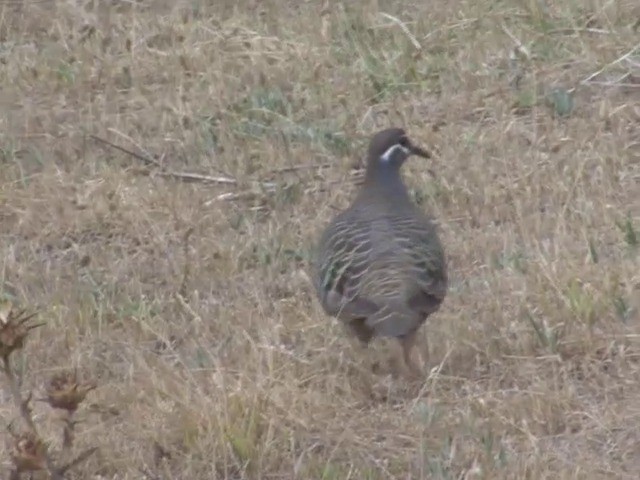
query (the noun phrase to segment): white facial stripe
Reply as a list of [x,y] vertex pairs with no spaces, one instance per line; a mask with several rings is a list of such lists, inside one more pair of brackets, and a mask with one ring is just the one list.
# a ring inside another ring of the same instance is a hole
[[385,153],[381,156],[381,160],[384,162],[389,162],[394,154],[396,150],[400,149],[401,150],[406,154],[408,155],[410,153],[408,149],[400,144],[395,144],[385,151]]

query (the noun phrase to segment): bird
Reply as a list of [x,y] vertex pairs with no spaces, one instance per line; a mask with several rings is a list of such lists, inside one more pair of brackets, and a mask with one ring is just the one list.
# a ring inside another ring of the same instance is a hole
[[[428,317],[439,310],[446,296],[448,287],[447,259],[434,220],[414,204],[401,175],[401,168],[407,159],[413,155],[429,159],[431,153],[411,142],[403,128],[394,127],[378,131],[371,137],[368,148],[364,179],[351,205],[333,218],[321,234],[316,246],[312,278],[319,301],[326,315],[337,318],[365,349],[374,337],[391,337],[396,339],[396,360],[403,372],[415,379],[423,372],[414,359],[417,333]],[[426,344],[423,351],[429,352]]]

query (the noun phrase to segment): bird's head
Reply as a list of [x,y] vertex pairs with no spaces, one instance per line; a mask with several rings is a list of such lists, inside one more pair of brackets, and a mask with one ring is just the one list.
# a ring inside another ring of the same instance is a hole
[[379,168],[384,166],[388,166],[399,168],[409,156],[414,155],[420,156],[424,158],[431,158],[430,153],[410,141],[403,128],[390,128],[377,132],[371,139],[368,152],[368,168]]

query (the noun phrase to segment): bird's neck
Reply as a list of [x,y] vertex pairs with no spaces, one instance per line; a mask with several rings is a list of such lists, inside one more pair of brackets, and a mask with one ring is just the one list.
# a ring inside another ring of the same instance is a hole
[[407,189],[402,179],[399,166],[390,164],[379,164],[375,165],[369,165],[366,172],[363,191],[367,192],[375,198],[382,201],[387,204],[399,205],[411,203]]

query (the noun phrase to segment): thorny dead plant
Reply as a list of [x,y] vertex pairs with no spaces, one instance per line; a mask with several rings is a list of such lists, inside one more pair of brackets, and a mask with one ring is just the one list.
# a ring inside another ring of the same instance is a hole
[[[5,300],[0,303],[0,357],[3,372],[15,405],[26,427],[26,432],[15,434],[11,425],[8,429],[13,439],[11,457],[14,467],[10,475],[10,479],[19,479],[23,473],[45,470],[53,480],[62,480],[69,469],[88,458],[97,448],[89,448],[69,462],[63,465],[57,465],[56,454],[50,451],[41,436],[35,423],[31,406],[32,396],[30,392],[26,397],[21,393],[20,384],[12,366],[12,356],[22,350],[30,332],[44,324],[32,324],[30,321],[37,313],[26,314],[26,310],[15,310],[11,301]],[[63,450],[69,453],[73,445],[74,425],[73,415],[90,390],[96,386],[78,382],[75,373],[63,373],[52,376],[46,390],[47,396],[45,400],[51,407],[64,411],[63,424]]]

